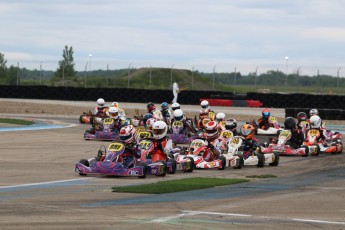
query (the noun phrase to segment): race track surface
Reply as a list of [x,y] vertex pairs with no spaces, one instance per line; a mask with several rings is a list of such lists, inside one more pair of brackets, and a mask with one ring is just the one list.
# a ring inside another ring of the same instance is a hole
[[[78,123],[78,116],[66,116],[34,115],[30,114],[30,118],[36,117],[64,125],[75,124],[66,128],[28,131],[1,132],[0,145],[0,229],[204,229],[345,229],[345,165],[344,154],[332,155],[322,154],[316,157],[281,157],[279,167],[267,166],[263,168],[247,167],[237,170],[227,168],[223,171],[217,170],[196,170],[192,173],[177,172],[174,176],[168,174],[165,178],[149,176],[145,179],[102,176],[80,176],[74,172],[74,164],[82,158],[90,158],[95,156],[100,146],[109,144],[109,142],[88,141],[83,140],[83,132],[90,126]],[[154,183],[161,180],[169,180],[188,177],[247,178],[248,175],[276,175],[276,178],[260,179],[251,179],[250,183],[245,183],[208,189],[169,194],[155,195],[116,193],[110,192],[113,185],[130,185],[146,183]],[[239,108],[235,110],[240,114],[252,114],[253,110]],[[276,112],[284,114],[280,109]]]

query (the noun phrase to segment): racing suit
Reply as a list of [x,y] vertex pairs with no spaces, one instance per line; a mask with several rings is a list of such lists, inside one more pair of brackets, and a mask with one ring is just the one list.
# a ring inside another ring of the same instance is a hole
[[[183,124],[183,129],[181,129],[180,134],[183,133],[189,134],[194,133],[196,133],[196,131],[192,126],[191,120],[187,119],[184,117],[181,121]],[[174,118],[171,119],[171,124],[177,120]]]
[[254,153],[255,155],[256,153],[256,149],[261,147],[259,147],[258,138],[257,140],[254,136],[252,139],[245,139],[243,142],[241,147],[243,151],[243,155],[244,159],[246,159]]
[[270,126],[271,128],[271,123],[269,121],[269,117],[260,117],[262,118],[258,119],[258,128],[265,130],[267,130]]
[[139,158],[141,157],[141,153],[138,145],[135,140],[134,142],[133,142],[129,144],[125,144],[125,150],[124,152],[121,156],[123,164],[129,168],[133,167],[135,162],[134,158],[138,159]]
[[163,119],[164,122],[169,126],[171,124],[172,114],[170,110],[171,109],[162,109],[161,112]]
[[154,143],[154,147],[150,154],[151,154],[152,158],[152,162],[156,162],[158,160],[166,160],[167,162],[168,157],[171,157],[172,149],[173,151],[172,145],[173,147],[172,140],[167,137],[165,137],[163,138],[158,140],[152,139],[153,143]]
[[295,131],[291,131],[291,137],[286,143],[286,144],[295,149],[301,148],[300,147],[303,143],[304,139],[304,135],[302,131],[303,130],[297,129]]

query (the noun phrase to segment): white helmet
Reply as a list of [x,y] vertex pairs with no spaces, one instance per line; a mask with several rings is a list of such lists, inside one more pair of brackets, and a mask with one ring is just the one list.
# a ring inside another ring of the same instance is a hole
[[316,109],[311,109],[309,113],[310,117],[314,115],[319,115],[318,110]]
[[221,112],[219,112],[218,114],[217,112],[216,118],[218,121],[222,121],[225,120],[225,114]]
[[180,104],[176,102],[174,103],[173,103],[171,107],[174,112],[176,109],[180,109]]
[[207,100],[203,100],[200,104],[203,109],[204,107],[204,109],[209,107],[209,102]]
[[153,139],[157,139],[157,140],[161,139],[165,137],[167,133],[167,126],[165,122],[163,121],[157,121],[153,124],[152,131]]
[[215,121],[210,121],[205,125],[206,139],[208,140],[213,139],[219,136],[218,127],[218,123]]
[[183,120],[183,115],[184,115],[182,110],[180,109],[176,109],[173,114],[174,117],[176,121],[180,121]]
[[321,122],[322,124],[321,118],[317,115],[313,115],[310,119],[310,128],[313,129],[319,129],[321,126]]
[[112,102],[111,106],[118,108],[119,107],[119,103],[117,102]]
[[110,107],[108,111],[110,116],[111,117],[115,119],[119,118],[118,117],[118,113],[119,115],[118,110],[118,108],[114,107]]
[[135,138],[135,129],[132,125],[129,125],[122,127],[119,133],[120,139],[122,141],[126,143],[127,144],[129,144],[133,142]]
[[155,118],[150,118],[146,121],[146,125],[147,129],[152,130],[152,128],[153,124],[158,120]]
[[105,106],[105,102],[103,98],[99,98],[97,101],[98,106],[103,107]]

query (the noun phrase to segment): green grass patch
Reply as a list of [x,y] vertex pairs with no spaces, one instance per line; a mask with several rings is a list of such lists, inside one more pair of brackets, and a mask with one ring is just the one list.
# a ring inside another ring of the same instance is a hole
[[217,186],[221,186],[239,183],[247,182],[250,180],[242,179],[234,179],[212,178],[184,178],[184,179],[165,181],[161,181],[156,183],[131,186],[118,186],[112,187],[114,193],[115,192],[138,193],[153,194],[157,194],[170,193],[184,191],[203,189],[209,188]]
[[248,178],[275,178],[278,176],[267,174],[263,175],[253,175],[245,176]]
[[17,119],[4,118],[0,118],[0,123],[14,124],[19,125],[31,125],[35,123],[32,121]]

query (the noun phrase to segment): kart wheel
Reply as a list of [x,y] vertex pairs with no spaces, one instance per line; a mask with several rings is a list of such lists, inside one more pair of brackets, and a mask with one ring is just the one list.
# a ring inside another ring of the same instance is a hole
[[269,163],[269,166],[278,166],[279,162],[279,153],[275,152],[274,153],[274,161],[271,163]]
[[237,156],[239,157],[238,160],[238,165],[237,165],[232,168],[237,169],[241,169],[242,167],[243,165],[244,167],[244,161],[243,156]]
[[83,115],[80,115],[79,120],[80,123],[84,123],[83,119]]
[[183,159],[190,159],[190,169],[185,172],[193,172],[194,168],[195,168],[194,159],[191,157],[186,157]]
[[219,156],[218,159],[219,160],[223,161],[222,162],[222,166],[219,168],[217,169],[220,170],[224,170],[226,166],[226,158],[223,156]]
[[308,146],[302,145],[301,148],[302,146],[305,150],[305,154],[301,156],[304,157],[308,157],[309,153],[309,149]]
[[161,162],[164,166],[163,173],[159,175],[156,176],[160,176],[165,177],[167,173],[167,165],[166,161],[158,160],[160,161],[156,161],[156,163]]
[[170,174],[175,174],[176,172],[176,160],[174,159],[170,159],[167,161],[172,163],[172,172],[167,172]]
[[260,153],[257,154],[258,160],[257,168],[258,167],[264,167],[265,165],[265,158],[264,154]]
[[147,174],[147,164],[143,162],[141,162],[137,165],[140,166],[144,167],[143,168],[143,175],[142,176],[138,176],[138,178],[142,178],[142,179],[146,178]]

